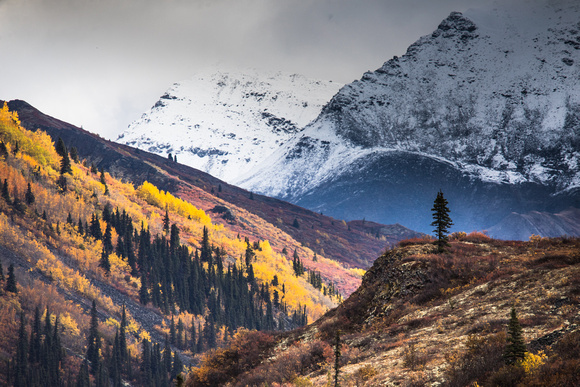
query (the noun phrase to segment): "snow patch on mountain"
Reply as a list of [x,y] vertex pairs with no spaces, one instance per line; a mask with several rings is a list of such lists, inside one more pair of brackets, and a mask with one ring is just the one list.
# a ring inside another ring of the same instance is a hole
[[580,104],[580,4],[574,1],[526,1],[500,6],[492,10],[476,10],[463,14],[454,12],[432,33],[411,45],[402,57],[394,57],[376,71],[365,73],[361,79],[343,87],[324,108],[319,118],[271,157],[253,174],[238,181],[245,188],[293,200],[327,180],[337,176],[355,161],[375,152],[405,151],[437,158],[482,181],[509,184],[529,182],[552,186],[558,191],[579,188]]
[[207,172],[228,182],[235,182],[242,175],[251,171],[262,161],[282,146],[320,113],[321,109],[339,89],[343,85],[330,81],[312,80],[300,75],[279,73],[266,74],[255,71],[234,72],[230,71],[213,71],[199,74],[191,79],[174,84],[147,113],[133,123],[116,141],[165,156],[170,153],[178,158],[179,162]]

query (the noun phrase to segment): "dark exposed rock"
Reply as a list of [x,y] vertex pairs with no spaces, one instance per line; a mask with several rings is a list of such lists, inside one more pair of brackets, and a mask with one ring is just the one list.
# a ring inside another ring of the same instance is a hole
[[232,212],[229,208],[225,206],[217,205],[211,211],[211,212],[221,214],[223,219],[224,219],[230,222],[234,222],[236,219]]

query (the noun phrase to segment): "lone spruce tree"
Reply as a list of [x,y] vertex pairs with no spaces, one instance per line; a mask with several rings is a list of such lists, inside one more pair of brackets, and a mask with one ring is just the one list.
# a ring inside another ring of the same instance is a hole
[[340,360],[341,355],[341,351],[340,346],[341,346],[340,337],[340,332],[341,331],[337,330],[335,336],[335,342],[334,353],[335,357],[334,366],[334,387],[338,387],[339,385]]
[[433,215],[433,221],[430,225],[435,227],[434,232],[437,239],[437,244],[439,253],[444,251],[444,247],[448,245],[448,238],[447,234],[451,225],[453,225],[451,218],[449,216],[450,211],[448,207],[448,201],[444,197],[442,191],[440,190],[437,195],[432,209]]
[[512,307],[510,315],[510,319],[508,325],[508,329],[507,344],[505,350],[504,357],[506,364],[515,364],[518,360],[522,360],[525,358],[526,348],[523,338],[522,334],[522,330],[514,307]]

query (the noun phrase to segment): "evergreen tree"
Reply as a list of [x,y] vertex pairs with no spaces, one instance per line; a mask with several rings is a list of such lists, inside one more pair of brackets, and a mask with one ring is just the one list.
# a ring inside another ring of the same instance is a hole
[[4,276],[3,268],[1,262],[0,263],[0,281],[4,281],[5,277]]
[[209,262],[211,263],[212,256],[211,247],[209,241],[209,233],[208,229],[204,225],[201,244],[201,253],[200,257],[201,261],[205,262]]
[[84,229],[82,220],[81,220],[79,216],[78,224],[77,229],[78,227],[78,232],[80,235],[84,235]]
[[111,254],[113,251],[112,233],[111,222],[107,223],[106,229],[103,238],[103,248],[107,255]]
[[4,157],[4,158],[8,156],[8,151],[6,146],[4,142],[2,141],[0,141],[0,157]]
[[163,218],[163,230],[167,233],[169,232],[170,228],[170,221],[168,213],[168,209],[166,205],[164,220]]
[[122,313],[120,326],[119,331],[119,350],[121,358],[121,362],[127,366],[125,370],[129,371],[128,367],[130,364],[130,359],[128,349],[127,347],[126,334],[127,325],[126,308],[124,303],[122,306]]
[[444,197],[442,191],[440,190],[437,195],[432,209],[433,217],[433,221],[430,225],[435,227],[434,232],[437,239],[438,251],[443,253],[444,247],[448,245],[448,238],[447,234],[451,225],[453,225],[451,218],[449,216],[450,211],[448,207],[447,208],[448,202]]
[[340,331],[336,330],[335,342],[334,353],[335,357],[334,366],[334,387],[338,387],[339,380],[340,360],[341,355],[340,342]]
[[59,137],[55,146],[55,149],[58,155],[62,157],[66,154],[67,154],[67,150],[63,140]]
[[142,341],[141,364],[141,369],[144,380],[151,381],[153,377],[152,372],[152,368],[151,347],[150,343],[146,338]]
[[90,377],[89,373],[88,364],[86,360],[84,360],[80,368],[79,372],[77,376],[76,387],[90,387]]
[[171,374],[171,378],[174,379],[180,375],[183,370],[183,364],[178,353],[176,351],[174,354],[172,367]]
[[99,262],[99,267],[103,268],[106,274],[110,274],[111,267],[109,258],[109,254],[107,252],[104,247],[103,248]]
[[182,320],[179,317],[177,325],[177,335],[176,346],[181,349],[185,348],[184,347],[184,332],[185,328]]
[[68,153],[64,153],[64,154],[61,159],[60,166],[60,173],[61,175],[68,174],[72,174],[72,168]]
[[505,349],[504,358],[507,364],[514,364],[519,360],[523,360],[525,356],[526,351],[526,347],[523,338],[522,334],[522,330],[514,307],[512,307],[510,315],[510,319],[508,325],[508,329],[507,344]]
[[170,327],[170,333],[169,337],[170,339],[170,343],[173,345],[175,345],[177,340],[177,335],[175,323],[173,315],[171,318]]
[[91,318],[89,331],[87,351],[86,358],[90,362],[91,368],[91,372],[96,375],[100,368],[100,359],[99,355],[101,344],[100,335],[98,329],[98,317],[97,313],[96,304],[94,300],[93,300],[91,312]]
[[248,241],[247,244],[245,254],[245,259],[246,267],[249,267],[251,264],[252,260],[255,256],[255,254]]
[[27,186],[27,190],[25,194],[25,201],[27,205],[30,205],[34,203],[35,201],[35,195],[32,193],[30,181]]
[[28,366],[28,343],[26,331],[25,327],[24,312],[20,312],[20,324],[18,336],[17,349],[16,355],[15,364],[14,386],[27,386]]
[[7,203],[10,204],[11,204],[11,199],[9,193],[9,188],[7,180],[5,178],[2,187],[2,196]]
[[29,352],[29,362],[34,363],[40,361],[41,353],[41,334],[40,329],[41,331],[40,325],[41,327],[39,307],[36,305],[34,318],[32,327],[31,332]]
[[145,271],[141,271],[141,286],[139,290],[139,299],[142,305],[147,305],[150,300],[149,291],[147,285],[147,279]]
[[298,229],[299,227],[300,229],[300,226],[297,218],[295,218],[293,222],[292,226]]
[[78,153],[77,148],[73,146],[73,147],[70,148],[70,153],[69,151],[70,157],[70,159],[74,161],[75,163],[79,163]]
[[100,180],[101,184],[105,185],[106,187],[106,183],[105,174],[103,168],[100,168]]
[[164,370],[164,374],[171,372],[173,361],[172,354],[169,342],[168,336],[166,334],[165,339],[165,343],[162,356],[162,363]]
[[8,268],[7,277],[5,288],[6,291],[9,292],[14,293],[18,293],[16,277],[15,278],[14,267],[12,263]]

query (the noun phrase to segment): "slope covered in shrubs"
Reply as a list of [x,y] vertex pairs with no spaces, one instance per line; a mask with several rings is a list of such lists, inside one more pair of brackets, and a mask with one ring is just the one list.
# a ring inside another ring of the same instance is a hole
[[[388,385],[419,386],[437,384],[450,386],[481,385],[515,385],[528,386],[577,385],[580,372],[580,359],[577,351],[580,341],[578,327],[580,312],[580,240],[573,238],[546,239],[534,237],[528,242],[498,241],[479,233],[458,233],[451,236],[450,245],[443,254],[437,254],[437,248],[428,238],[406,241],[379,257],[365,275],[360,288],[341,304],[307,327],[274,336],[275,344],[268,345],[259,365],[230,376],[229,385],[238,386],[263,383],[323,386],[333,382],[335,356],[332,348],[336,332],[341,332],[341,349],[339,381],[342,385]],[[512,364],[507,363],[504,356],[508,342],[508,324],[512,307],[516,311],[527,352],[522,360]],[[188,380],[190,386],[204,385],[196,376],[198,371],[194,369]],[[209,357],[203,365],[205,370],[221,363],[217,358]]]

